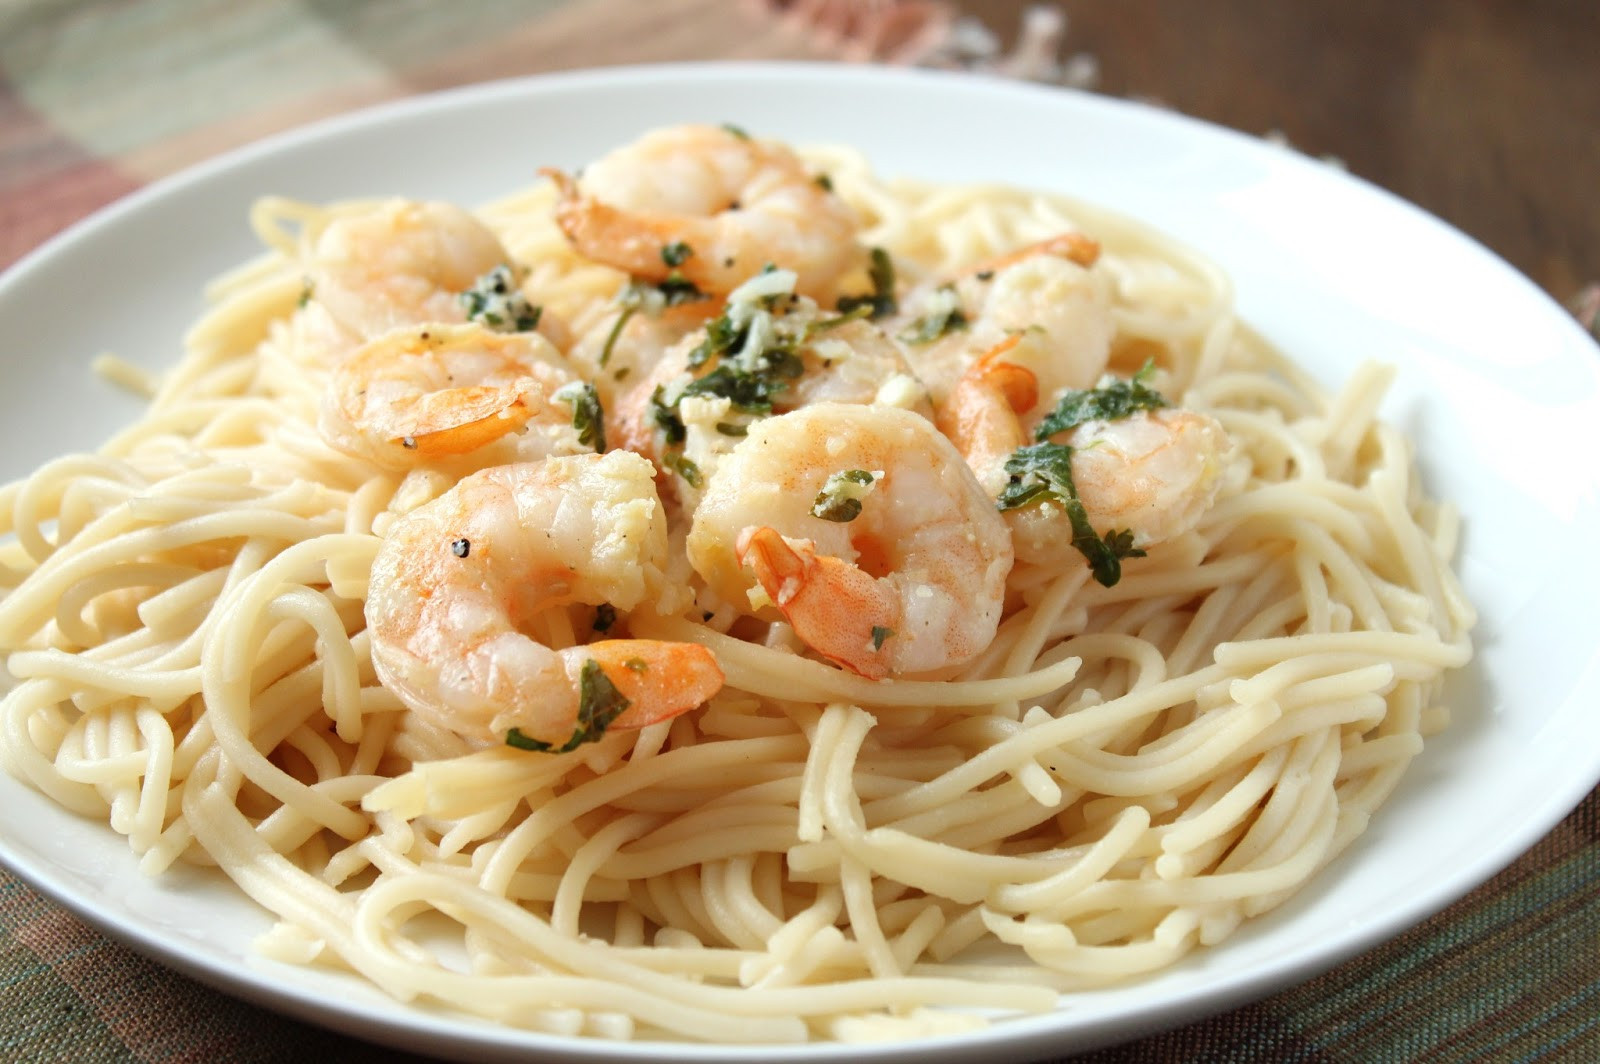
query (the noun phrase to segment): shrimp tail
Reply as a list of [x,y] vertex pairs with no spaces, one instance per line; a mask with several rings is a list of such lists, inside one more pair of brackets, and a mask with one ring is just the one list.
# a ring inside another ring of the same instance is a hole
[[1038,255],[1047,255],[1066,260],[1086,268],[1095,264],[1101,253],[1101,246],[1097,241],[1079,232],[1066,232],[986,260],[970,268],[970,272],[982,274],[994,273]]
[[554,182],[560,196],[554,211],[555,220],[572,246],[582,254],[588,249],[604,248],[606,263],[644,280],[658,282],[666,280],[675,270],[663,259],[662,248],[672,241],[667,222],[655,220],[643,212],[626,212],[582,193],[574,177],[553,168],[544,168],[539,172]]
[[534,403],[544,390],[533,378],[522,378],[508,385],[467,387],[431,393],[418,399],[414,406],[416,426],[408,435],[391,440],[428,458],[467,453],[522,428],[535,415]]
[[1021,335],[1013,334],[985,353],[963,374],[938,412],[936,422],[939,428],[956,446],[982,480],[1001,465],[1010,454],[1027,442],[1018,417],[1039,403],[1038,379],[1030,369],[1004,360],[1004,355],[1017,345]]
[[1076,232],[1067,232],[1046,240],[1037,245],[1037,251],[1066,259],[1086,268],[1093,265],[1099,258],[1102,249],[1098,242],[1082,233]]
[[897,623],[897,610],[870,574],[839,558],[817,554],[812,541],[787,539],[771,527],[749,527],[740,534],[735,548],[739,562],[750,567],[766,593],[805,644],[835,663],[874,680],[890,673],[891,650],[884,645]]
[[713,653],[699,644],[637,639],[599,640],[580,648],[582,654],[599,665],[607,678],[629,705],[611,724],[612,728],[634,729],[672,718],[699,707],[721,690],[726,678]]

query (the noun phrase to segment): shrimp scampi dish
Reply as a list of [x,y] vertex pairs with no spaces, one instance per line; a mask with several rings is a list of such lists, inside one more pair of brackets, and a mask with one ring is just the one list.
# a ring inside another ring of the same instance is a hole
[[224,278],[141,421],[95,453],[67,456],[0,490],[0,644],[12,682],[0,705],[0,761],[19,779],[122,836],[144,872],[210,865],[276,918],[257,946],[272,963],[326,966],[422,1007],[564,1037],[751,1043],[912,1039],[1002,1022],[1161,970],[1287,900],[1357,838],[1447,715],[1444,676],[1469,661],[1474,613],[1451,569],[1458,519],[1419,485],[1408,441],[1378,415],[1389,369],[1365,364],[1329,394],[1234,317],[1227,279],[1194,253],[1124,217],[1053,193],[880,178],[852,148],[796,145],[713,122],[656,130],[578,167],[531,159],[527,186],[485,206],[392,198],[321,205],[266,198],[251,215],[265,253]]

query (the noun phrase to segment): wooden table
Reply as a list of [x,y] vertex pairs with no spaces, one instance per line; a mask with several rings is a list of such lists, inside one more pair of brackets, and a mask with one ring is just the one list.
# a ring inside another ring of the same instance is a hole
[[[1353,173],[1410,200],[1477,238],[1566,304],[1600,274],[1600,4],[1589,0],[1310,0],[1265,4],[1258,0],[1064,0],[1068,21],[1064,52],[1086,52],[1098,60],[1100,92],[1151,99],[1197,117],[1252,133],[1279,132],[1306,154],[1337,157]],[[1025,0],[967,1],[1007,39],[1018,27]]]

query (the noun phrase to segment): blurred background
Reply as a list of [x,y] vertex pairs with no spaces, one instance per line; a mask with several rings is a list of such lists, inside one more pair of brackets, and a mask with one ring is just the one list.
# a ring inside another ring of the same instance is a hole
[[378,101],[467,82],[578,67],[709,58],[807,58],[967,67],[1144,100],[1250,133],[1282,138],[1301,151],[1338,160],[1352,172],[1422,206],[1486,243],[1566,305],[1576,305],[1600,271],[1600,78],[1593,67],[1600,36],[1600,5],[1590,0],[1322,0],[1288,4],[1243,0],[1063,0],[1050,4],[1003,0],[376,0],[0,0],[0,263],[8,262],[74,218],[162,174],[273,131]]
[[[159,177],[264,135],[383,100],[489,79],[612,64],[717,59],[791,59],[908,64],[973,70],[1136,99],[1281,142],[1394,192],[1462,229],[1515,265],[1594,331],[1600,294],[1600,4],[1592,0],[1320,0],[1273,4],[1252,0],[991,0],[0,0],[0,268],[83,216]],[[1091,1056],[1092,1061],[1600,1059],[1600,800],[1593,796],[1519,862],[1434,920],[1314,981],[1204,1023]],[[0,871],[0,1060],[21,1061],[408,1059],[232,1001],[127,951]],[[1383,233],[1372,234],[1372,256],[1385,256]]]

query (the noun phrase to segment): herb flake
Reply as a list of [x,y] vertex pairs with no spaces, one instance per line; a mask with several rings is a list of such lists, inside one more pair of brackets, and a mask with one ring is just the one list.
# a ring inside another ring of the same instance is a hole
[[681,476],[690,487],[698,489],[702,486],[703,476],[699,466],[680,452],[673,452],[664,456],[663,463],[674,472]]
[[998,509],[1004,511],[1053,500],[1059,502],[1067,513],[1073,532],[1072,544],[1085,558],[1099,583],[1107,587],[1114,586],[1121,578],[1121,558],[1145,556],[1145,551],[1133,545],[1133,535],[1130,530],[1112,531],[1102,537],[1090,524],[1086,510],[1077,493],[1071,474],[1072,446],[1048,442],[1040,442],[1019,448],[1007,459],[1004,468],[1011,478],[997,500]]
[[1114,421],[1124,419],[1138,412],[1159,409],[1170,405],[1162,395],[1144,383],[1153,372],[1153,363],[1148,362],[1130,378],[1113,379],[1093,389],[1068,391],[1058,402],[1055,410],[1042,419],[1035,429],[1035,440],[1042,442],[1055,435],[1092,421]]
[[661,294],[668,308],[707,299],[707,294],[680,273],[675,270],[662,281],[652,287]]
[[505,744],[519,749],[537,752],[566,753],[585,743],[599,741],[609,726],[632,705],[620,692],[593,657],[585,660],[580,673],[577,724],[572,735],[563,745],[559,746],[529,737],[516,728],[509,729]]
[[814,516],[831,522],[848,523],[860,515],[863,507],[862,501],[875,483],[875,476],[866,470],[851,469],[831,474],[815,498],[810,512]]
[[893,629],[881,626],[873,626],[871,629],[871,638],[874,652],[880,651],[885,641],[890,637],[894,635]]
[[954,331],[967,328],[969,321],[952,286],[944,285],[935,291],[941,295],[934,308],[901,331],[899,337],[906,342],[920,345],[931,343]]
[[875,247],[871,249],[868,269],[872,290],[870,294],[842,296],[835,305],[839,311],[847,314],[864,308],[869,318],[876,320],[889,316],[897,312],[898,304],[895,294],[895,267],[886,249]]
[[680,240],[668,243],[661,248],[661,258],[666,265],[674,268],[679,266],[694,254],[693,250],[690,245]]
[[658,385],[654,390],[649,401],[649,408],[653,419],[658,427],[662,430],[666,444],[671,446],[683,443],[687,433],[686,425],[678,415],[676,401],[670,404],[665,401],[665,387]]
[[459,299],[468,320],[481,323],[494,330],[505,332],[527,332],[536,329],[542,315],[542,308],[530,302],[517,287],[510,267],[501,264],[477,278],[471,287],[460,294]]
[[752,370],[726,363],[719,365],[709,373],[692,381],[684,387],[681,396],[709,395],[727,398],[735,409],[748,413],[769,414],[773,411],[773,398],[788,387],[788,382],[804,374],[804,366],[799,357],[791,352],[770,352],[771,357],[763,359],[766,364]]
[[627,323],[640,308],[636,306],[624,306],[610,330],[599,354],[598,365],[603,368],[607,365],[613,353],[615,347]]
[[558,390],[553,397],[571,403],[573,407],[572,424],[577,433],[580,444],[591,448],[597,453],[603,453],[606,449],[603,408],[596,388],[591,381],[574,381]]

